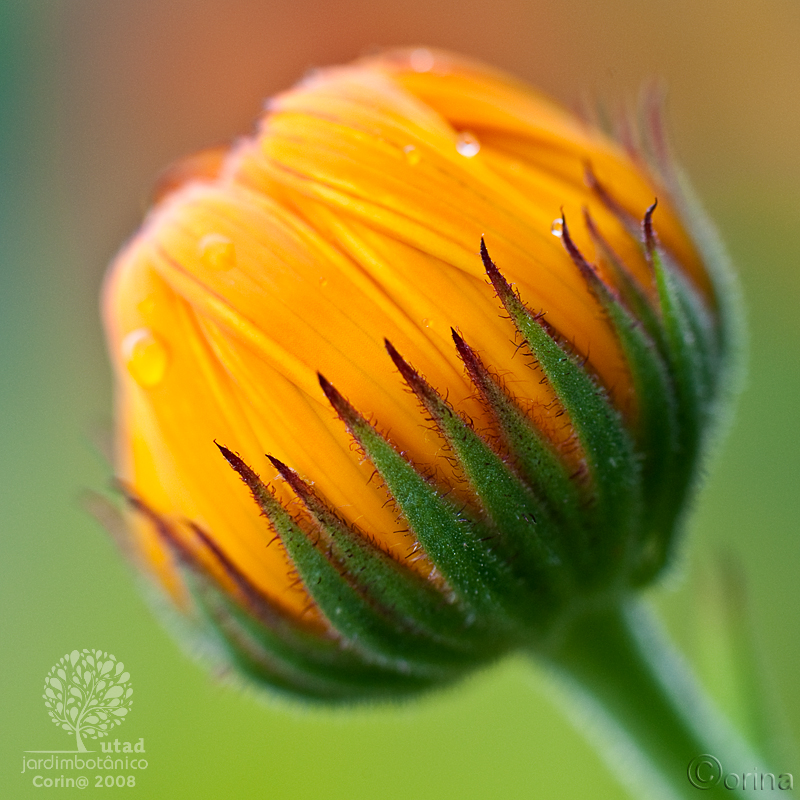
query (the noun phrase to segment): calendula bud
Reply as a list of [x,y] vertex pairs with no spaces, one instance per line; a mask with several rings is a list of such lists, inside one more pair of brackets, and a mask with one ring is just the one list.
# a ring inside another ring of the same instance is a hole
[[118,473],[130,502],[130,530],[143,564],[246,673],[279,689],[325,700],[388,696],[446,682],[514,647],[544,648],[586,610],[615,604],[659,574],[670,556],[722,392],[731,349],[728,292],[711,257],[690,238],[657,125],[652,123],[652,158],[617,145],[603,133],[501,73],[452,55],[418,50],[390,53],[318,73],[271,101],[255,135],[188,161],[168,175],[153,211],[112,267],[104,292],[104,312],[118,384]]

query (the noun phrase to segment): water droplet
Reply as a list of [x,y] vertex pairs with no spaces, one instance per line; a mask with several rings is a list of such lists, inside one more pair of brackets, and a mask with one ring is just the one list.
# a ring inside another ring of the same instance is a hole
[[135,380],[143,387],[150,388],[160,383],[166,373],[169,357],[166,346],[147,328],[139,328],[126,335],[122,342],[122,354],[128,370]]
[[427,48],[419,48],[411,51],[409,58],[411,68],[416,72],[421,73],[429,72],[433,68],[435,61],[433,54]]
[[557,237],[561,238],[563,234],[563,222],[562,218],[558,218],[553,221],[551,228],[551,234]]
[[480,143],[474,134],[465,131],[458,134],[456,145],[457,152],[466,158],[471,158],[477,155],[480,150]]
[[328,280],[326,277],[322,276],[318,278],[319,285],[322,289],[328,285]]
[[209,233],[201,238],[198,244],[198,250],[201,260],[208,268],[219,271],[229,270],[236,266],[236,253],[234,243],[227,237],[218,233]]
[[434,326],[434,321],[428,318],[424,318],[423,317],[422,322],[423,327],[429,328],[433,328]]
[[403,147],[403,151],[406,160],[409,165],[414,166],[419,163],[421,159],[421,155],[418,149],[413,145],[410,144]]

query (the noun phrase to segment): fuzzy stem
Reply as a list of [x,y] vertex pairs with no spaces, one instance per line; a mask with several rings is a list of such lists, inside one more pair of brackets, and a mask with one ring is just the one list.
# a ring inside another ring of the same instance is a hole
[[[761,798],[790,798],[791,776],[782,776],[783,789],[779,789],[781,773],[772,772],[715,711],[652,618],[642,608],[628,604],[585,615],[577,620],[548,659],[566,686],[565,699],[573,711],[579,711],[580,728],[587,731],[635,797],[706,800],[744,798],[756,795]],[[720,779],[714,783],[714,761],[698,764],[694,759],[707,754],[716,758],[721,766]],[[690,781],[691,763],[695,764],[693,776],[700,789]]]

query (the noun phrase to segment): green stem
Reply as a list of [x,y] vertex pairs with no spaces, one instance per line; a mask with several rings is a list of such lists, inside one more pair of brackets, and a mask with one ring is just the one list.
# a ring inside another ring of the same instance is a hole
[[[791,776],[770,770],[715,711],[655,623],[642,609],[631,604],[615,607],[578,618],[548,658],[568,685],[567,700],[582,713],[581,729],[587,728],[623,780],[635,793],[635,797],[706,800],[749,798],[790,798]],[[715,764],[711,759],[696,766],[693,778],[705,788],[699,789],[689,780],[689,764],[702,755],[712,755],[722,767],[718,782],[714,782]],[[771,788],[773,774],[776,788]]]

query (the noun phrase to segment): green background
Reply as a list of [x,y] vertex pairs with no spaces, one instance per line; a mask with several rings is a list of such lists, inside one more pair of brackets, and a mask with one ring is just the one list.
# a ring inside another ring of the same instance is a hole
[[[139,798],[528,798],[619,798],[620,785],[555,705],[545,676],[522,660],[510,660],[454,689],[411,705],[335,712],[256,700],[225,676],[213,677],[179,649],[154,617],[108,537],[81,507],[82,494],[109,486],[109,470],[101,454],[111,428],[111,387],[97,314],[97,291],[105,265],[142,215],[153,176],[174,157],[248,129],[263,97],[293,82],[311,65],[348,60],[372,45],[428,43],[464,51],[512,70],[568,102],[588,93],[617,99],[631,96],[643,79],[662,75],[670,87],[670,117],[679,153],[738,264],[749,311],[751,347],[748,382],[731,435],[709,475],[686,545],[669,576],[651,594],[674,636],[720,702],[739,720],[757,727],[759,709],[778,732],[775,769],[800,774],[790,735],[800,720],[800,591],[800,134],[800,11],[796,2],[531,2],[509,0],[411,1],[399,4],[182,0],[0,2],[0,558],[2,603],[0,617],[0,796],[38,796],[20,767],[23,750],[71,747],[47,716],[41,697],[44,675],[61,655],[77,647],[103,648],[127,663],[137,703],[118,735],[125,739],[145,738],[149,768],[133,791]],[[749,688],[747,665],[737,672],[737,642],[746,628],[766,687],[763,699]]]

